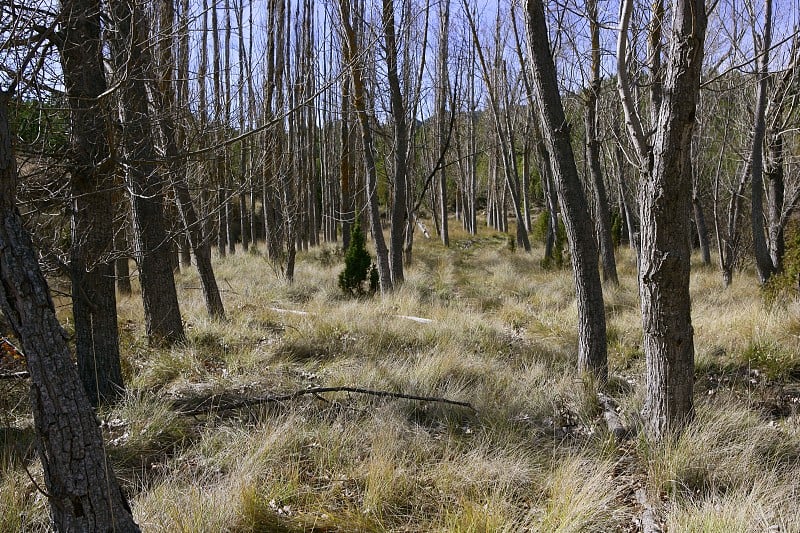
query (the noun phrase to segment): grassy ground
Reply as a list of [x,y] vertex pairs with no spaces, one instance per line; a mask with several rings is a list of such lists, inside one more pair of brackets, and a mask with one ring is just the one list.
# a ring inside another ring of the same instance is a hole
[[[239,254],[215,262],[230,321],[223,323],[206,318],[195,272],[184,271],[177,278],[189,344],[170,350],[151,350],[144,340],[141,302],[136,296],[120,301],[122,348],[129,391],[123,402],[99,413],[116,469],[130,496],[136,518],[145,531],[452,531],[637,531],[642,508],[633,494],[643,489],[670,531],[800,531],[800,417],[800,305],[795,301],[766,308],[752,273],[743,273],[724,291],[717,270],[695,266],[692,277],[697,375],[697,420],[679,437],[654,448],[638,435],[619,445],[606,430],[593,386],[576,375],[576,311],[571,271],[541,269],[541,248],[528,255],[508,250],[506,236],[485,232],[476,238],[454,230],[450,249],[419,237],[405,286],[383,299],[345,299],[335,285],[342,259],[331,246],[301,254],[294,285],[285,284],[261,255]],[[31,430],[24,382],[0,382],[0,531],[45,530],[47,504],[30,479],[41,479],[40,468],[30,452]],[[644,368],[634,260],[627,249],[619,249],[620,286],[606,288],[611,376],[610,390],[630,428],[639,428]],[[219,401],[291,392],[312,386],[351,386],[468,401],[476,408],[340,393],[194,416],[179,413],[212,397]],[[434,320],[428,324],[397,317],[407,314]]]

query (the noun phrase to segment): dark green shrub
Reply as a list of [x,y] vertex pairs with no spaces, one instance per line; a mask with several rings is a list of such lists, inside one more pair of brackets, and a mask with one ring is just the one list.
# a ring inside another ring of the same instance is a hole
[[614,247],[618,247],[620,244],[622,238],[623,220],[621,215],[619,211],[613,210],[611,214],[612,228],[611,226],[612,239]]
[[378,284],[378,278],[377,271],[372,263],[372,259],[366,248],[364,234],[357,219],[351,230],[350,244],[345,254],[345,269],[339,275],[338,284],[342,291],[349,295],[358,296],[365,294],[364,283],[368,281],[370,292],[374,292]]
[[780,273],[773,275],[763,288],[763,293],[766,303],[771,305],[777,302],[789,300],[798,296],[798,290],[800,290],[800,224],[792,220],[787,226],[785,234],[785,251],[783,259],[783,269]]

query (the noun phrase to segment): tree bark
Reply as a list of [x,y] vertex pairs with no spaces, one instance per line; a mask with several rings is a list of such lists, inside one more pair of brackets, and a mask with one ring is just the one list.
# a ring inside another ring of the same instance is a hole
[[115,0],[109,4],[115,26],[111,43],[114,67],[118,74],[128,74],[120,83],[119,104],[126,182],[130,194],[135,257],[139,268],[145,316],[145,326],[149,342],[155,345],[168,346],[185,341],[185,337],[170,259],[171,248],[165,226],[164,203],[164,183],[158,171],[153,140],[153,128],[150,118],[153,114],[148,96],[149,69],[153,62],[148,44],[149,26],[140,7],[121,0]]
[[[207,310],[210,316],[225,319],[225,311],[215,277],[211,260],[210,240],[203,234],[203,228],[195,209],[185,175],[185,167],[181,162],[181,148],[178,143],[179,130],[176,126],[174,117],[178,114],[174,104],[173,80],[170,75],[174,61],[172,53],[171,31],[160,37],[159,45],[161,60],[161,68],[158,75],[158,89],[150,90],[151,108],[156,113],[153,117],[154,133],[166,160],[165,171],[168,175],[184,230],[190,247],[193,251]],[[174,25],[174,11],[171,7],[173,0],[165,0],[160,13],[162,33]],[[188,105],[188,101],[181,104]]]
[[15,193],[18,180],[8,113],[9,93],[0,92],[0,308],[23,347],[31,382],[31,404],[36,432],[37,451],[42,463],[53,528],[57,531],[95,531],[138,532],[126,499],[121,490],[106,456],[100,429],[75,367],[72,363],[65,333],[58,322],[47,284],[40,270],[31,240],[16,206]]
[[555,67],[549,44],[544,8],[542,0],[527,0],[526,4],[529,53],[533,93],[541,110],[542,133],[549,151],[559,199],[567,233],[574,273],[579,318],[578,335],[578,365],[580,370],[590,372],[601,380],[605,380],[607,376],[607,343],[604,304],[597,261],[598,257],[591,221],[588,216],[588,207],[579,178],[572,149],[570,129],[565,117],[557,83]]
[[[436,108],[437,143],[440,154],[447,142],[446,107],[448,88],[448,48],[450,1],[445,0],[439,3],[439,33],[437,69]],[[439,212],[440,224],[440,235],[443,245],[449,246],[448,210],[447,177],[445,165],[441,165],[438,175]]]
[[785,251],[785,246],[783,214],[785,199],[785,178],[783,144],[783,133],[778,133],[768,145],[768,157],[764,175],[766,183],[767,201],[768,241],[770,259],[775,272],[781,272],[783,268],[783,258]]
[[387,70],[390,93],[391,114],[393,119],[395,143],[394,150],[394,190],[391,219],[389,257],[392,283],[395,288],[404,282],[403,257],[407,209],[406,205],[409,132],[404,101],[399,80],[397,62],[397,46],[394,13],[394,2],[390,0],[383,0],[383,22],[386,51]]
[[639,279],[647,373],[647,387],[644,412],[648,433],[656,441],[664,439],[690,421],[693,415],[694,351],[689,288],[690,259],[690,239],[691,173],[684,167],[688,160],[684,152],[689,149],[695,120],[707,20],[704,0],[677,0],[673,6],[672,42],[665,75],[664,92],[652,149],[653,171],[644,177],[641,187],[641,261]]
[[72,245],[70,261],[73,313],[78,371],[91,404],[95,406],[119,398],[124,390],[120,359],[114,275],[114,176],[107,136],[106,117],[97,97],[107,91],[102,62],[99,3],[92,0],[62,0],[61,9],[65,22],[60,50],[70,117],[71,158],[70,179],[73,202],[71,213],[72,231]]
[[764,231],[764,212],[763,208],[764,184],[763,180],[764,164],[763,152],[766,131],[765,114],[767,106],[767,97],[769,77],[769,54],[771,46],[772,12],[772,0],[764,0],[764,31],[760,40],[761,46],[757,47],[758,55],[756,60],[757,68],[757,75],[756,102],[754,112],[754,123],[750,157],[751,183],[751,222],[754,252],[759,280],[763,285],[776,272],[770,256]]
[[592,77],[590,86],[586,91],[585,114],[587,165],[594,195],[594,206],[596,234],[599,245],[603,276],[603,280],[617,285],[618,280],[611,228],[611,219],[609,211],[607,195],[602,173],[600,159],[600,145],[597,132],[597,116],[598,102],[601,89],[600,66],[600,31],[597,4],[597,0],[588,0],[586,4],[587,14],[589,19],[591,38],[591,59]]

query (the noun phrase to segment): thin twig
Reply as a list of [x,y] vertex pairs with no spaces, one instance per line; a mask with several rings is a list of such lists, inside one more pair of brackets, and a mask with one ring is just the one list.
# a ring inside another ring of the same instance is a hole
[[375,396],[404,399],[418,401],[440,403],[465,407],[476,413],[476,409],[469,403],[437,397],[420,396],[386,391],[373,390],[347,386],[339,387],[316,387],[300,390],[284,395],[253,398],[225,405],[214,405],[214,396],[208,399],[208,406],[187,411],[182,411],[181,414],[190,416],[206,413],[211,411],[220,412],[269,403],[277,403],[296,399],[302,396],[309,395],[317,396],[322,393],[339,392],[345,392]]

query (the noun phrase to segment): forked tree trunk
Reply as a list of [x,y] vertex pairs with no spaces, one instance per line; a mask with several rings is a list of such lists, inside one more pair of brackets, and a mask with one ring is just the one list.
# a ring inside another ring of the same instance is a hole
[[[672,42],[665,74],[664,90],[652,149],[640,151],[641,156],[652,162],[651,170],[644,175],[641,187],[641,259],[639,279],[647,373],[647,385],[644,414],[648,434],[655,441],[663,440],[690,421],[693,416],[694,352],[689,287],[690,261],[690,244],[691,175],[684,167],[688,160],[684,152],[689,149],[695,120],[707,22],[704,0],[676,0],[673,6]],[[620,24],[620,40],[627,39],[627,20]],[[621,14],[630,16],[631,2],[626,0]],[[626,102],[628,109],[632,109],[631,102]]]
[[554,62],[550,49],[543,0],[527,0],[527,18],[528,40],[533,92],[541,110],[542,133],[551,157],[552,167],[567,233],[575,280],[579,320],[578,329],[578,365],[580,370],[590,372],[602,381],[607,377],[607,344],[604,304],[599,272],[597,250],[591,221],[588,215],[588,207],[579,178],[572,149],[570,129],[565,117],[559,92]]
[[16,206],[15,193],[18,179],[8,115],[9,94],[0,91],[0,252],[0,308],[22,344],[31,380],[31,406],[36,434],[37,452],[41,460],[53,528],[60,532],[91,531],[139,532],[126,499],[121,490],[106,456],[101,431],[70,355],[66,334],[58,322],[47,284],[40,270],[32,242]]

